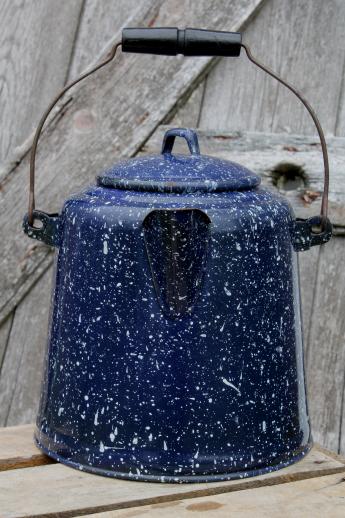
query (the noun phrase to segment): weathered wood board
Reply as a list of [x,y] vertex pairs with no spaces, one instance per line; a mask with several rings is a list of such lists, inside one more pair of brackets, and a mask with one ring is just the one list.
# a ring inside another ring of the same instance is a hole
[[83,7],[79,22],[79,28],[76,36],[74,48],[71,54],[71,63],[68,78],[69,81],[74,79],[86,69],[102,54],[104,49],[114,37],[122,28],[132,23],[132,19],[136,12],[141,10],[146,0],[124,0],[120,1],[108,0],[97,1],[91,0],[84,0]]
[[[245,30],[243,36],[244,42],[250,45],[254,56],[280,74],[303,92],[318,114],[327,134],[344,135],[345,127],[344,107],[342,101],[344,94],[345,27],[343,21],[345,17],[345,3],[341,0],[315,0],[307,2],[303,0],[269,0]],[[295,96],[248,61],[244,52],[240,59],[235,60],[224,58],[208,76],[201,112],[200,125],[206,129],[219,129],[276,132],[287,132],[301,134],[315,134],[315,129],[309,115]],[[332,35],[330,39],[327,28],[331,30]]]
[[[89,474],[52,462],[33,445],[32,438],[33,426],[0,429],[0,472],[0,500],[1,518],[17,518],[27,516],[51,516],[63,518],[148,505],[154,505],[150,510],[169,508],[168,502],[179,502],[183,499],[181,507],[197,503],[196,498],[223,498],[223,496],[256,489],[275,488],[275,494],[280,495],[281,487],[299,481],[308,481],[332,475],[332,480],[341,480],[345,472],[345,461],[339,457],[316,447],[301,461],[284,469],[262,476],[228,482],[197,484],[170,484],[146,483],[113,479]],[[312,490],[313,485],[305,485],[306,494]]]
[[1,370],[0,383],[0,426],[18,424],[18,417],[22,423],[34,422],[38,406],[47,337],[48,321],[51,291],[52,271],[48,270],[25,298],[15,312],[15,316],[8,341],[7,350]]
[[345,238],[334,239],[332,246],[325,246],[321,248],[318,269],[318,280],[315,287],[313,314],[309,335],[307,351],[307,365],[309,396],[309,407],[314,427],[314,433],[315,439],[334,451],[343,450],[344,446],[344,435],[345,431],[342,424],[344,418],[345,354],[345,270],[344,266],[345,250]]
[[33,2],[15,2],[11,0],[2,0],[1,5],[0,30],[0,106],[1,120],[0,143],[0,165],[14,155],[14,148],[21,145],[32,132],[42,113],[56,91],[62,87],[68,75],[71,55],[83,0],[76,0],[72,2],[57,2],[53,0],[37,0]]
[[4,471],[12,469],[17,469],[25,467],[32,467],[38,465],[52,464],[54,461],[44,454],[35,446],[33,438],[34,430],[34,426],[31,424],[16,427],[8,427],[0,429],[0,471]]
[[343,474],[340,474],[293,482],[277,486],[270,486],[233,492],[229,494],[215,495],[198,498],[177,500],[145,506],[88,515],[88,518],[124,518],[135,517],[139,518],[143,516],[154,518],[158,517],[171,518],[203,517],[228,518],[235,516],[239,518],[267,518],[305,518],[309,517],[318,518],[330,517],[335,518],[343,518],[345,511],[345,482]]
[[1,367],[3,363],[4,358],[8,343],[11,330],[13,318],[13,314],[10,314],[7,318],[0,326],[0,374],[1,372]]

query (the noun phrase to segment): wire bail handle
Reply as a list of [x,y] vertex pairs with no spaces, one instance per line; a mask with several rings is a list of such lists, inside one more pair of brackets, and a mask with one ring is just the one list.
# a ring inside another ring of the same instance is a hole
[[186,56],[217,56],[238,57],[243,47],[249,60],[292,92],[300,100],[311,116],[317,130],[321,145],[324,167],[324,187],[322,196],[319,223],[322,231],[331,224],[328,219],[329,169],[329,164],[327,146],[323,130],[315,112],[309,103],[299,91],[269,68],[254,58],[248,46],[242,43],[240,33],[217,31],[211,31],[200,29],[154,28],[127,28],[122,30],[122,41],[115,44],[105,59],[94,67],[64,87],[52,101],[41,118],[35,133],[31,150],[29,184],[29,199],[27,220],[30,227],[34,228],[35,212],[35,170],[38,141],[45,123],[51,111],[59,100],[68,90],[112,61],[115,57],[120,46],[123,52],[129,52],[165,55],[173,55],[182,54]]

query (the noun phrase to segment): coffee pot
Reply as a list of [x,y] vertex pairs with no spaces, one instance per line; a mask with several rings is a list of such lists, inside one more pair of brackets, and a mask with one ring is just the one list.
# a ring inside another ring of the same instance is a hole
[[[238,33],[169,28],[131,29],[123,30],[123,37],[105,61],[64,89],[47,109],[36,132],[31,157],[29,210],[24,220],[24,231],[31,237],[56,247],[56,265],[45,370],[35,436],[36,444],[51,457],[72,467],[102,475],[139,480],[169,482],[209,482],[258,475],[279,469],[301,459],[312,447],[305,391],[298,265],[298,254],[331,239],[332,227],[327,217],[328,161],[325,139],[318,118],[300,93],[254,58]],[[39,136],[51,108],[69,87],[113,60],[120,45],[123,52],[143,52],[165,54],[239,56],[242,47],[250,60],[293,91],[306,107],[314,121],[320,137],[325,167],[325,183],[320,215],[306,220],[296,219],[287,199],[260,186],[260,176],[236,163],[201,154],[196,131],[177,127],[165,133],[160,154],[121,161],[98,175],[97,182],[65,201],[60,214],[49,214],[35,209],[34,194],[35,155]],[[189,154],[174,153],[175,138],[185,139]]]

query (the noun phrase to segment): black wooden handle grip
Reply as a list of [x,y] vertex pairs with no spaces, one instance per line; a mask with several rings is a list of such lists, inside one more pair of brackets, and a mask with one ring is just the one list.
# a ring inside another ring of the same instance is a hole
[[182,54],[186,56],[222,56],[239,57],[241,48],[241,33],[218,31],[212,31],[200,29],[185,29],[181,30],[177,28],[125,28],[122,32],[122,52],[128,52],[167,55],[173,55]]

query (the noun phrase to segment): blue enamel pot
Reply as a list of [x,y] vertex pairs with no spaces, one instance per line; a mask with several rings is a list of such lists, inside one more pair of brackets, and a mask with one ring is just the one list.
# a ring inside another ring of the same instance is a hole
[[[297,252],[319,243],[310,231],[312,222],[296,221],[287,200],[261,187],[259,177],[239,164],[200,154],[197,133],[187,129],[171,129],[165,134],[161,154],[121,162],[98,176],[96,184],[66,201],[60,215],[51,216],[35,211],[35,217],[44,223],[41,229],[26,226],[29,235],[56,246],[56,270],[45,371],[36,431],[36,443],[48,455],[70,466],[102,475],[140,480],[172,482],[192,482],[229,480],[273,471],[297,461],[309,450],[311,442],[305,391]],[[173,154],[174,137],[183,137],[189,146],[190,155]]]

